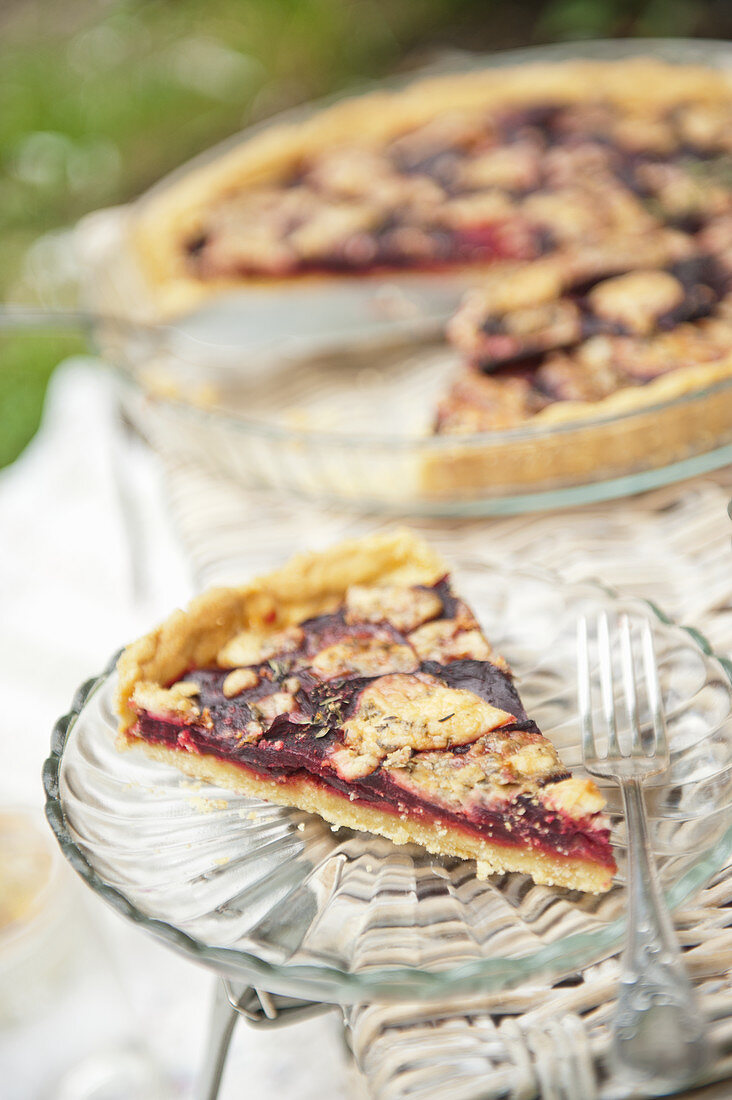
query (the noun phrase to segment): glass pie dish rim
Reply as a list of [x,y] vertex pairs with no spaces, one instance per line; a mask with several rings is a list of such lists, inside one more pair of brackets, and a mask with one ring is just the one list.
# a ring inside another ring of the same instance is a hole
[[[125,383],[133,385],[144,399],[160,403],[187,415],[272,441],[280,440],[288,444],[315,444],[327,447],[342,447],[349,450],[387,449],[405,451],[440,451],[461,449],[502,447],[509,443],[530,442],[587,430],[599,425],[626,424],[634,418],[689,404],[693,401],[709,397],[732,387],[732,374],[699,387],[649,404],[640,404],[632,410],[579,417],[551,424],[535,424],[530,420],[524,425],[490,431],[434,435],[364,434],[292,426],[237,414],[215,406],[211,407],[151,390],[127,367],[107,360],[116,376]],[[687,456],[691,458],[701,457],[717,448]],[[578,488],[602,483],[584,482]],[[642,470],[634,473],[653,472]]]
[[[71,834],[60,798],[60,769],[67,740],[87,701],[111,679],[117,666],[118,652],[100,674],[84,682],[75,694],[70,711],[57,721],[52,734],[51,751],[42,768],[46,817],[66,859],[87,885],[118,913],[192,959],[219,972],[237,975],[274,993],[311,997],[314,990],[322,1001],[403,1000],[479,992],[494,992],[515,987],[528,979],[571,973],[611,955],[620,942],[625,925],[620,917],[598,930],[575,932],[524,956],[472,959],[445,970],[398,966],[353,972],[330,965],[268,962],[238,947],[212,947],[165,920],[144,914],[122,891],[106,883],[91,864]],[[548,570],[522,565],[508,571],[579,590],[592,591],[605,599],[639,605],[650,610],[660,624],[684,632],[696,648],[717,663],[732,686],[732,660],[717,653],[705,635],[695,627],[678,623],[648,598],[629,596],[596,579],[567,583]],[[695,893],[708,878],[723,867],[732,852],[732,822],[720,838],[695,859],[667,891],[668,906],[675,908]],[[496,563],[464,558],[454,563],[456,571],[468,564],[493,569]]]

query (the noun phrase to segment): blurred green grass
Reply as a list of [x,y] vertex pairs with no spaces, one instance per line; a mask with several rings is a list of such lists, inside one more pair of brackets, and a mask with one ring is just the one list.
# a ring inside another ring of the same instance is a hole
[[[30,245],[45,232],[71,224],[88,210],[128,200],[184,160],[232,132],[279,109],[394,70],[419,64],[447,47],[486,49],[573,37],[636,34],[732,34],[732,6],[721,0],[513,0],[270,0],[152,0],[101,4],[87,0],[68,0],[53,6],[41,0],[10,1],[0,11],[0,231],[3,243],[0,296],[20,300],[30,290],[23,259]],[[0,339],[0,466],[11,462],[35,432],[48,379],[57,361],[83,347],[80,339],[14,335]]]

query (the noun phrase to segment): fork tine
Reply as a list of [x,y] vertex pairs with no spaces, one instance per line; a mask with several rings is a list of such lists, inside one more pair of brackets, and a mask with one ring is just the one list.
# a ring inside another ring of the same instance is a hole
[[588,626],[586,616],[580,616],[577,625],[577,664],[578,698],[581,726],[583,759],[587,761],[597,759],[597,751],[595,743],[592,712],[590,670],[588,632]]
[[653,635],[650,623],[647,619],[643,621],[642,632],[642,643],[644,670],[648,693],[648,700],[652,718],[655,743],[649,750],[647,755],[667,756],[668,752],[668,744],[664,709],[653,640]]
[[620,622],[620,633],[621,661],[625,703],[631,736],[631,755],[642,755],[643,749],[640,725],[638,719],[638,711],[636,685],[634,671],[632,640],[630,622],[628,615],[623,613]]
[[604,611],[598,618],[598,648],[601,691],[605,720],[608,731],[608,739],[607,756],[622,756],[618,740],[615,712],[613,671],[608,619],[607,615]]

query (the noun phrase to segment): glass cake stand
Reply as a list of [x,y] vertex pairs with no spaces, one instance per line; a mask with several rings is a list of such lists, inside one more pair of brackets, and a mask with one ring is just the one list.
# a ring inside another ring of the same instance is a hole
[[[257,1024],[280,1023],[337,1003],[497,994],[528,980],[568,975],[614,952],[622,936],[626,903],[624,826],[617,789],[606,790],[619,871],[612,889],[600,898],[537,885],[523,875],[509,874],[478,882],[473,863],[431,855],[415,845],[398,847],[383,838],[330,827],[319,818],[196,783],[134,751],[118,754],[115,748],[114,662],[79,690],[70,713],[58,722],[44,772],[47,817],[67,858],[90,887],[121,914],[179,952],[211,968],[223,981],[214,1009],[208,1062],[199,1096],[215,1098],[228,1041],[238,1011]],[[541,571],[465,563],[455,571],[456,585],[473,606],[489,637],[513,665],[527,710],[556,744],[566,765],[581,772],[575,684],[575,632],[577,616],[624,612],[649,618],[653,627],[672,750],[671,769],[647,788],[654,843],[669,904],[677,906],[703,885],[732,852],[730,810],[732,763],[732,664],[715,655],[700,633],[677,625],[653,606],[594,584],[568,585]]]

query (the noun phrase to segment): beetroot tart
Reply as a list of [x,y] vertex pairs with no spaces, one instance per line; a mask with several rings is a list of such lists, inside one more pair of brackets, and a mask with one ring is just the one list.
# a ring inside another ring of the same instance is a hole
[[394,281],[411,272],[470,290],[447,329],[455,350],[441,392],[431,391],[424,429],[437,439],[413,472],[418,493],[428,498],[471,497],[493,487],[499,495],[523,489],[550,490],[666,467],[729,443],[732,424],[732,77],[727,69],[634,58],[515,65],[419,80],[398,91],[356,96],[291,123],[275,123],[178,175],[145,197],[130,213],[126,234],[154,316],[182,313],[217,295],[269,286],[281,292],[308,281],[326,289],[353,277]]
[[536,881],[599,893],[609,888],[615,868],[601,794],[592,781],[571,775],[523,707],[506,662],[492,650],[467,604],[453,590],[443,562],[424,543],[406,531],[344,543],[322,553],[298,556],[278,571],[240,588],[211,590],[124,651],[118,666],[119,749],[136,747],[194,777],[209,780],[251,796],[317,813],[333,824],[384,835],[397,843],[415,842],[436,853],[476,860],[479,876],[506,871],[526,872]]

